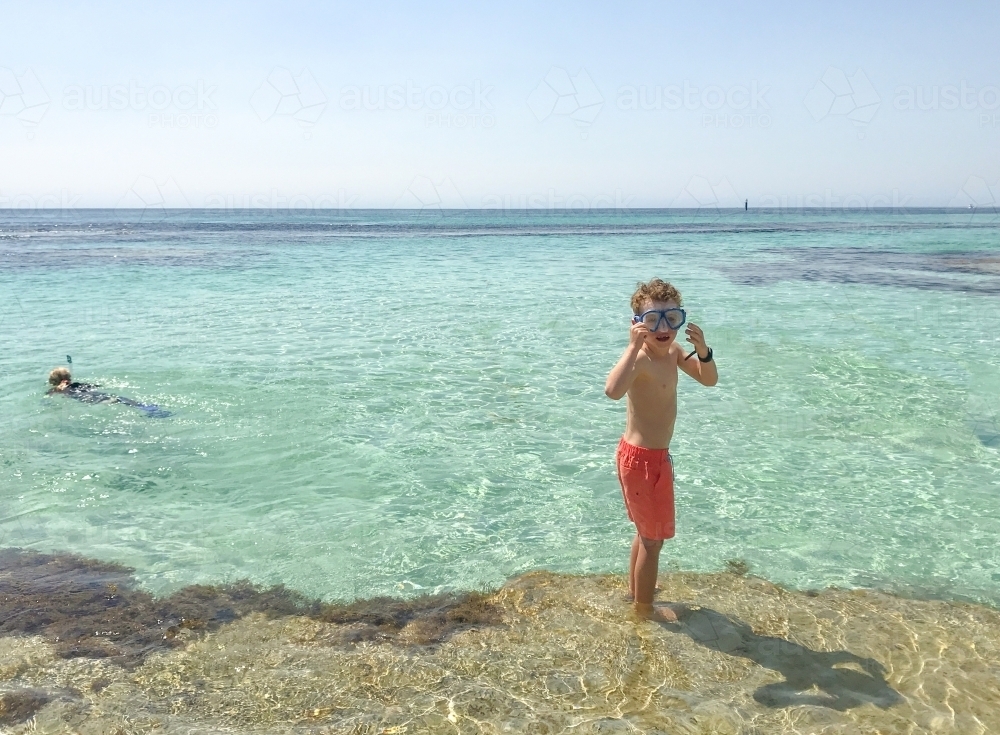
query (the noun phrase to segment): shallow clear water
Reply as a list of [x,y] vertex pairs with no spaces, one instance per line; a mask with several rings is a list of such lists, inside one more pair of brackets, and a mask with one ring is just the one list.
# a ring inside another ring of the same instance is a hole
[[[1000,603],[1000,427],[1000,222],[991,215],[931,212],[278,213],[172,212],[139,220],[108,211],[0,213],[0,545],[79,554],[134,566],[141,584],[160,594],[193,583],[249,578],[329,599],[489,586],[532,568],[592,573],[624,570],[631,536],[614,472],[613,451],[624,425],[624,404],[604,397],[603,381],[627,342],[630,295],[637,281],[659,275],[679,286],[691,319],[703,327],[717,357],[721,383],[710,390],[682,377],[673,452],[677,470],[677,537],[664,547],[664,564],[699,572],[742,556],[760,576],[797,587],[867,586]],[[44,397],[46,375],[70,354],[75,378],[168,409],[172,416],[153,420],[125,406]]]

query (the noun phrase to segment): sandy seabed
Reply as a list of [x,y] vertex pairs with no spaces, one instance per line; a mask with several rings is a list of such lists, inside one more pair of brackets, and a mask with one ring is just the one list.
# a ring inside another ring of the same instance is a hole
[[0,732],[23,733],[710,733],[770,735],[774,733],[1000,733],[1000,612],[982,605],[909,599],[867,590],[790,591],[754,576],[736,573],[662,575],[657,599],[671,603],[681,619],[675,625],[641,621],[631,616],[623,576],[570,576],[538,571],[513,579],[496,592],[397,600],[367,600],[345,605],[312,602],[279,588],[193,586],[161,600],[133,588],[128,569],[65,555],[49,556],[7,549],[0,557]]

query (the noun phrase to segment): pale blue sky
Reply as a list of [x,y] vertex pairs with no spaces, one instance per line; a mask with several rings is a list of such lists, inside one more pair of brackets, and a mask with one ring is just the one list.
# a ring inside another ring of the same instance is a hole
[[156,202],[196,206],[574,206],[704,206],[750,201],[751,206],[932,206],[1000,198],[1000,7],[995,3],[770,3],[756,9],[735,3],[707,7],[658,2],[618,8],[606,3],[261,4],[204,2],[163,5],[4,3],[0,32],[0,183],[0,206],[118,206]]

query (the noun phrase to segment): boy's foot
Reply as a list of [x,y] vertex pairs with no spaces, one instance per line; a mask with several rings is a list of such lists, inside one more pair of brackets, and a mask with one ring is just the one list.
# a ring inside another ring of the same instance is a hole
[[639,617],[650,621],[665,623],[673,623],[678,621],[677,615],[669,606],[663,605],[659,605],[655,606],[651,604],[635,603],[634,610]]

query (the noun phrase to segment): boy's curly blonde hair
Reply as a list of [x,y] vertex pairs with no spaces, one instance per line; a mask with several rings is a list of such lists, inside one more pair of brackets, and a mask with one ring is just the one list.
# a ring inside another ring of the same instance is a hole
[[48,380],[49,384],[56,386],[62,382],[71,380],[71,374],[68,368],[64,367],[59,367],[54,369],[50,372]]
[[631,306],[633,313],[638,315],[646,302],[652,302],[657,301],[664,302],[672,300],[676,302],[678,306],[682,306],[682,298],[680,293],[673,285],[658,278],[654,278],[645,283],[639,282],[636,289],[631,298]]

